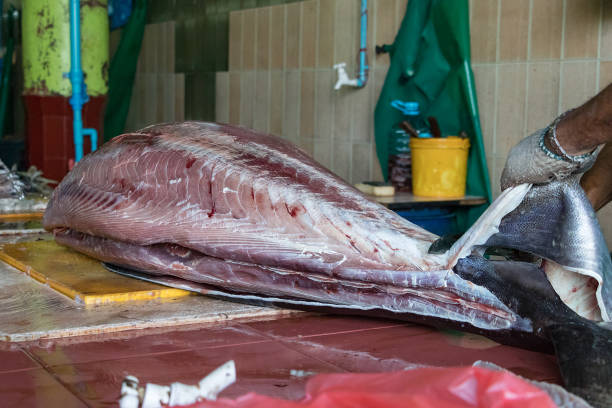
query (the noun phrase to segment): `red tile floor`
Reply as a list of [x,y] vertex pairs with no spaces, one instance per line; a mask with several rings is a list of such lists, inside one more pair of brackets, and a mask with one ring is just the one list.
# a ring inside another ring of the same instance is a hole
[[297,317],[270,321],[239,322],[213,327],[186,327],[169,330],[123,332],[110,335],[49,341],[17,346],[6,346],[0,353],[0,406],[60,406],[64,408],[87,406],[116,406],[122,380],[128,374],[135,375],[144,383],[168,384],[175,381],[194,384],[214,368],[231,359],[236,362],[238,382],[223,392],[222,396],[235,397],[250,391],[291,399],[301,398],[306,378],[291,371],[300,369],[303,374],[334,372],[374,372],[398,370],[417,364],[442,366],[469,365],[478,360],[490,361],[528,378],[552,382],[560,382],[554,356],[496,344],[482,337],[454,332],[443,332],[422,326],[385,320],[305,314]]

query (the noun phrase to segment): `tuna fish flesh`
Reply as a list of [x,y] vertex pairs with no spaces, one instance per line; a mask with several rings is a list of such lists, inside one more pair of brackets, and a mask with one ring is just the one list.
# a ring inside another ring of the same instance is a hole
[[[445,254],[428,254],[428,247],[438,238],[372,201],[312,160],[309,156],[286,141],[237,127],[195,122],[153,126],[138,132],[117,137],[78,164],[56,189],[44,218],[44,227],[55,232],[57,240],[102,260],[157,274],[168,274],[241,292],[254,292],[272,296],[302,298],[366,308],[384,308],[396,313],[406,312],[464,322],[485,329],[519,328],[529,324],[512,313],[485,289],[459,278],[451,271],[458,258],[469,255],[475,245],[485,244],[488,239],[501,246],[511,240],[496,231],[501,219],[517,207],[528,193],[529,185],[507,190],[461,241]],[[514,238],[514,247],[521,246],[521,240]]]
[[[534,339],[542,338],[539,325],[551,315],[538,321],[517,304],[536,306],[531,299],[515,301],[516,292],[506,293],[495,282],[507,265],[488,262],[472,254],[488,246],[522,249],[547,258],[550,279],[569,273],[587,278],[573,283],[572,289],[556,284],[560,294],[575,289],[581,293],[580,299],[565,298],[567,304],[591,318],[609,318],[609,289],[610,259],[601,256],[603,240],[591,208],[586,219],[570,211],[585,239],[554,240],[576,226],[567,220],[567,206],[573,199],[584,202],[575,183],[566,188],[554,183],[545,190],[523,185],[504,191],[500,197],[459,241],[443,254],[430,254],[429,247],[439,238],[365,197],[287,141],[234,126],[195,122],[151,126],[137,132],[118,136],[78,163],[55,190],[44,217],[44,227],[54,233],[57,241],[105,262],[169,281],[181,280],[208,288],[216,288],[234,297],[255,297],[297,304],[395,316],[437,324],[450,324],[483,333]],[[533,286],[549,285],[540,268],[530,265],[515,268],[529,272]],[[542,291],[545,303],[557,296],[550,289]],[[535,232],[528,232],[521,216],[537,227]],[[586,251],[578,260],[571,256]],[[552,202],[540,198],[553,195]]]

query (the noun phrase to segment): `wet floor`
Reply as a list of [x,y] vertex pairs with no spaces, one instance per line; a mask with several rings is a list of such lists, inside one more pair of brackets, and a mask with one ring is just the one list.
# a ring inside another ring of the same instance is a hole
[[375,372],[399,370],[416,365],[452,366],[469,365],[478,360],[490,361],[528,378],[558,383],[560,379],[553,356],[496,344],[479,336],[454,332],[443,332],[422,326],[386,320],[304,314],[300,317],[254,322],[233,322],[223,326],[187,327],[164,330],[123,332],[104,336],[79,337],[14,346],[6,345],[0,353],[0,393],[3,406],[61,406],[65,408],[85,406],[116,406],[122,380],[128,374],[135,375],[143,382],[166,384],[176,381],[195,384],[210,371],[231,358],[236,362],[238,382],[223,392],[221,396],[234,397],[251,391],[278,397],[296,399],[302,397],[308,374],[338,372]]

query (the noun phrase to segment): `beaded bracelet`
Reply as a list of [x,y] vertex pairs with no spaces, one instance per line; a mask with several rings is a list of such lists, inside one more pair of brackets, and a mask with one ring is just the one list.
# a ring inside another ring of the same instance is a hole
[[[574,109],[571,109],[557,117],[546,129],[543,133],[539,141],[539,145],[546,155],[554,159],[578,163],[582,162],[591,156],[592,152],[576,156],[569,155],[560,144],[557,138],[556,129],[558,124],[567,114]],[[551,134],[550,140],[561,153],[561,155],[551,151],[545,144],[545,136]]]

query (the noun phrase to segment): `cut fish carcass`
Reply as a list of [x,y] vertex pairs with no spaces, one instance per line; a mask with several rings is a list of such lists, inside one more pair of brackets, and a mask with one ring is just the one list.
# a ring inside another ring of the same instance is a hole
[[529,184],[506,190],[461,240],[444,255],[428,254],[428,248],[437,237],[372,201],[314,161],[305,153],[286,141],[239,127],[196,122],[158,125],[117,137],[80,161],[56,189],[44,217],[44,228],[54,231],[57,241],[104,261],[156,275],[169,275],[242,293],[254,293],[273,297],[301,299],[365,310],[379,309],[393,313],[440,319],[485,330],[532,330],[529,319],[517,315],[488,290],[461,278],[452,271],[456,261],[496,237],[502,242],[498,228],[502,219],[518,207],[530,191]]

